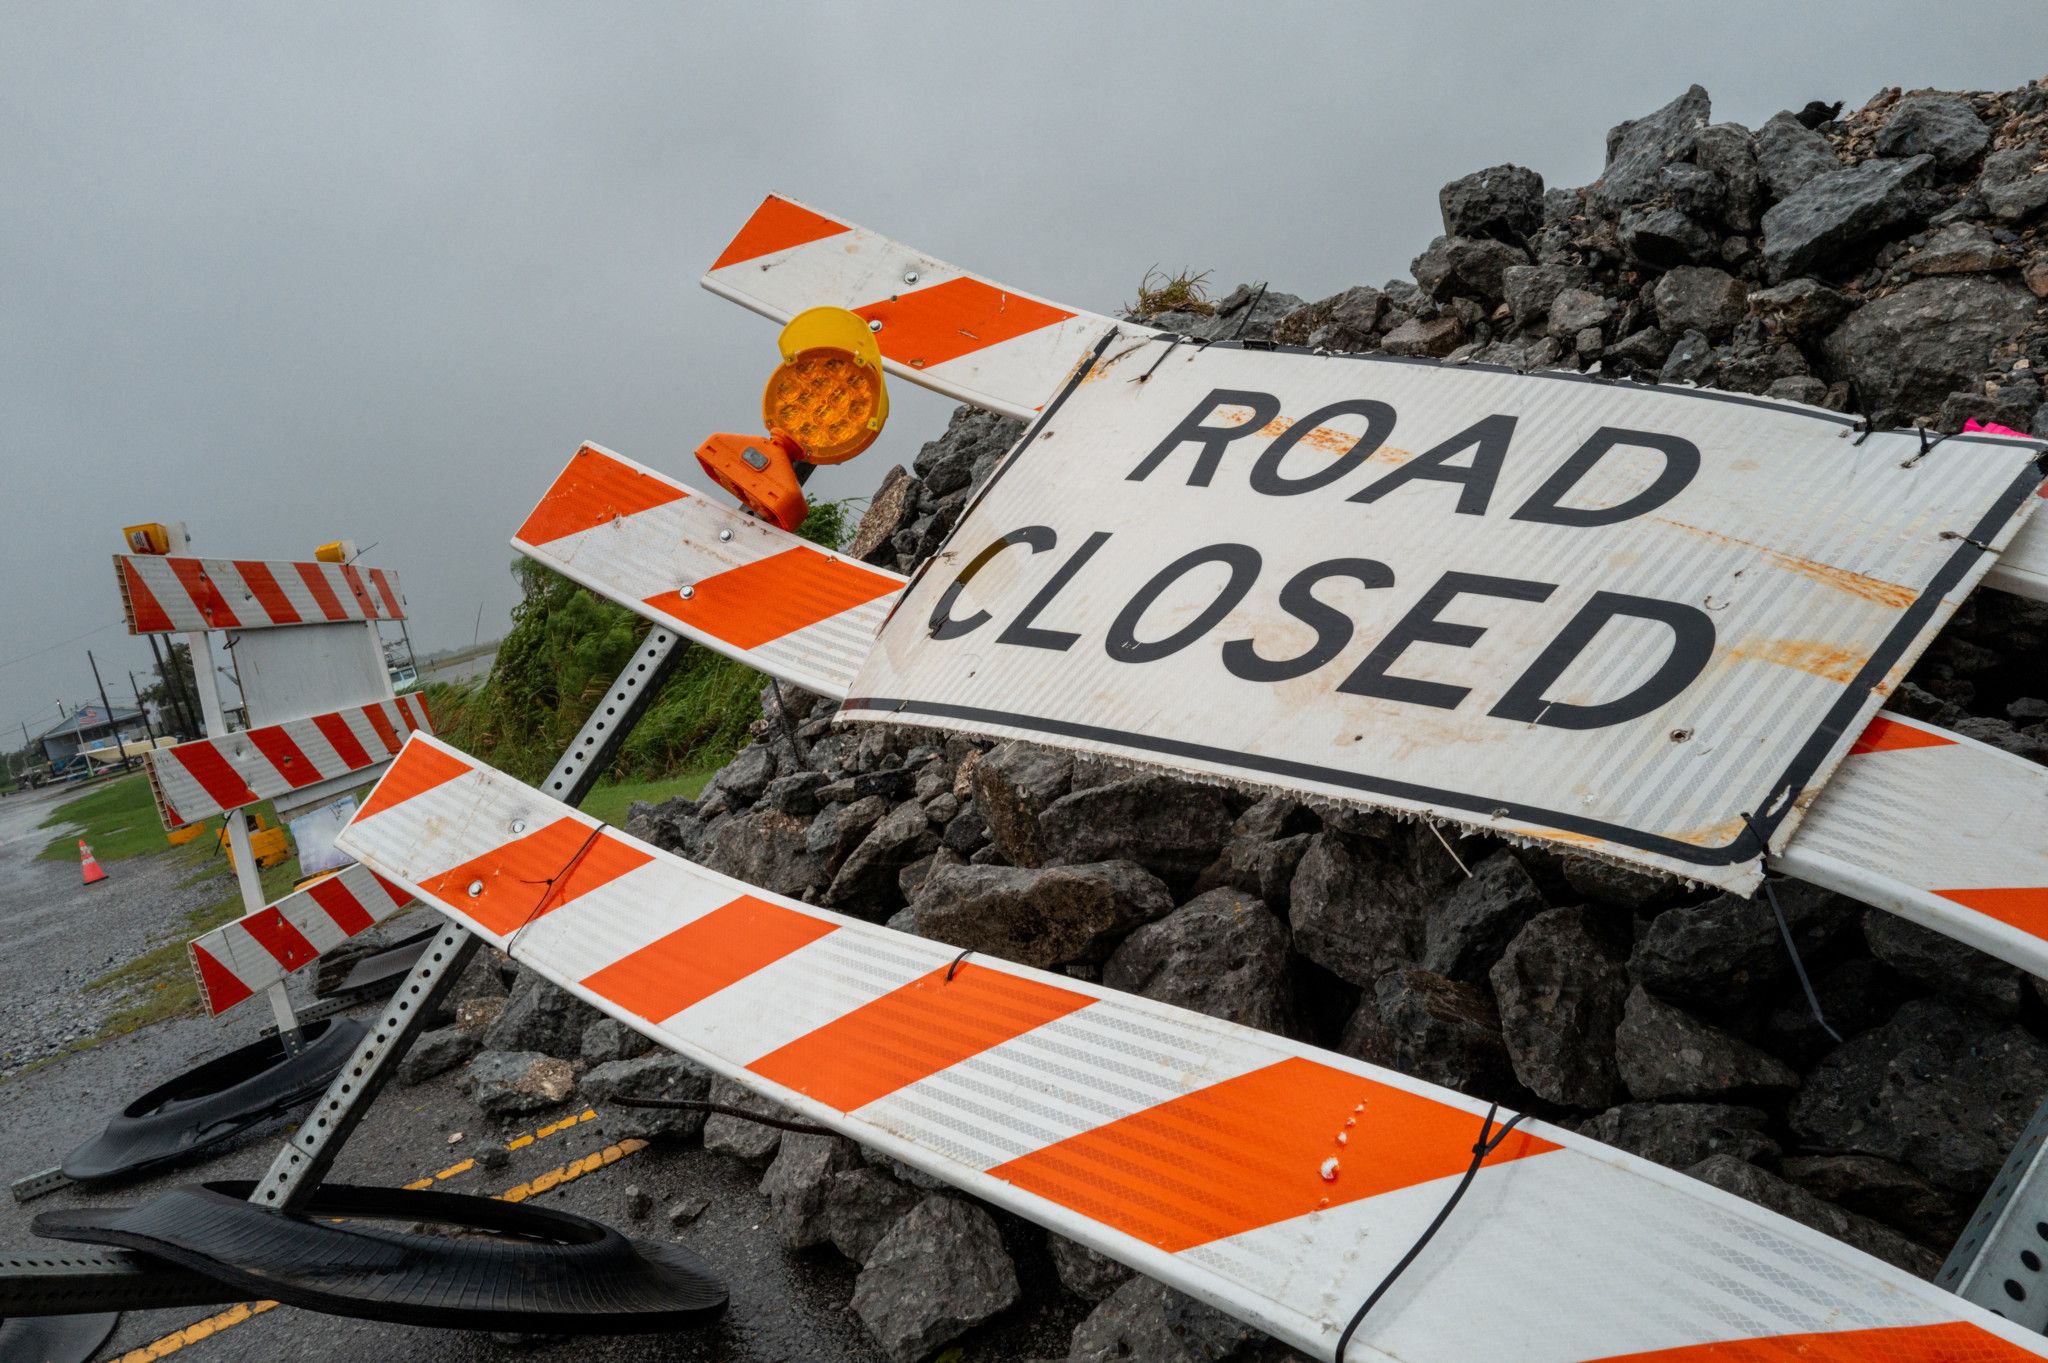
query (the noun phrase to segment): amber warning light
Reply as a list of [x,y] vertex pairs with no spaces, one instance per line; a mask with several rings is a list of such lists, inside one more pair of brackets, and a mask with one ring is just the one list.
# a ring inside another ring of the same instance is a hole
[[722,433],[711,437],[696,450],[702,469],[754,514],[792,532],[800,526],[807,512],[798,465],[834,464],[853,458],[873,442],[887,420],[888,404],[878,346],[867,324],[853,312],[835,307],[818,307],[799,314],[783,330],[778,341],[782,359],[768,380],[761,400],[765,437]]

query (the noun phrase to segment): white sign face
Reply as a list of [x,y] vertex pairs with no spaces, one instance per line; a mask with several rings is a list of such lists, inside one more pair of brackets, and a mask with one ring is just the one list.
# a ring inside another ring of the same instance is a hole
[[891,615],[854,684],[845,715],[1024,737],[1187,770],[1445,817],[1488,831],[1552,840],[1743,891],[1757,884],[1761,849],[1779,850],[1837,761],[2037,500],[2039,449],[1955,436],[1926,451],[1913,433],[1857,435],[1852,417],[1758,398],[1372,356],[1334,356],[1112,337],[1028,433]]

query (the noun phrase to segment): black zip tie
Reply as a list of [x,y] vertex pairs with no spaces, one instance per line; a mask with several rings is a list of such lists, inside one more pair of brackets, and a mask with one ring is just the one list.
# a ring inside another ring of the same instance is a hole
[[542,881],[527,880],[522,883],[538,883],[545,886],[541,898],[507,940],[505,950],[508,955],[512,953],[521,936],[544,911],[557,883],[569,876],[607,825],[602,820],[592,827],[584,841],[558,872]]
[[1874,431],[1874,425],[1868,416],[1861,416],[1853,428],[1857,433],[1856,437],[1852,442],[1852,447],[1860,447]]
[[1429,1243],[1464,1196],[1486,1159],[1527,1114],[1518,1112],[1495,1130],[1492,1122],[1498,1110],[1498,1104],[1490,1104],[1478,1140],[1472,1148],[1473,1157],[1465,1173],[1433,1220],[1413,1245],[1387,1274],[1353,1316],[1341,1334],[1332,1357],[1334,1363],[1342,1363],[1350,1340],[1371,1309],[1389,1290]]
[[1827,1020],[1807,972],[1770,878],[1766,840],[1749,813],[1745,812],[1741,816],[1750,833],[1757,839],[1763,870],[1762,887],[1814,1019],[1823,1030],[1839,1045],[1844,1039]]
[[1267,282],[1262,282],[1245,308],[1237,327],[1230,338],[1234,341],[1239,339],[1265,293],[1267,289]]
[[1900,468],[1912,468],[1923,459],[1934,449],[1955,434],[1954,432],[1943,433],[1930,441],[1925,427],[1917,427],[1917,432],[1920,438],[1919,452],[1901,463]]
[[1187,337],[1176,334],[1172,338],[1169,344],[1152,366],[1142,374],[1128,381],[1135,383],[1142,383],[1149,379],[1171,354]]
[[725,1104],[701,1100],[670,1099],[621,1096],[608,1100],[614,1105],[632,1108],[697,1111],[730,1116],[758,1124],[796,1133],[832,1136],[839,1133],[822,1126],[774,1117]]
[[945,982],[951,982],[958,967],[972,952],[972,948],[961,951],[949,964],[945,978]]
[[1982,551],[1993,553],[1999,552],[1991,544],[1958,532],[1945,530],[1938,533],[1938,538],[1945,540],[1958,541],[1976,548]]

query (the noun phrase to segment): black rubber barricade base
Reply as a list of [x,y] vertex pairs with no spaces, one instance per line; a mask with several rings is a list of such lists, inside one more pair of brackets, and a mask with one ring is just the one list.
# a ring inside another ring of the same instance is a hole
[[390,991],[406,978],[439,931],[438,925],[415,935],[404,938],[380,950],[357,959],[342,979],[325,997],[345,998]]
[[362,1024],[352,1020],[329,1020],[309,1025],[301,1031],[305,1044],[298,1055],[288,1056],[279,1038],[271,1036],[218,1057],[153,1088],[126,1106],[98,1135],[66,1155],[61,1167],[65,1176],[78,1182],[101,1181],[135,1174],[195,1155],[321,1093],[347,1062],[366,1032]]
[[93,1355],[110,1336],[119,1320],[118,1312],[83,1315],[11,1318],[0,1324],[0,1359],[25,1363],[89,1363]]
[[[248,1204],[252,1180],[182,1187],[136,1207],[47,1211],[33,1222],[37,1235],[135,1249],[292,1305],[333,1314],[406,1324],[480,1330],[591,1334],[668,1331],[705,1323],[722,1313],[728,1299],[724,1285],[701,1259],[679,1245],[633,1241],[604,1224],[558,1210],[438,1191],[323,1185],[300,1216]],[[450,1232],[432,1235],[411,1228],[422,1222]]]

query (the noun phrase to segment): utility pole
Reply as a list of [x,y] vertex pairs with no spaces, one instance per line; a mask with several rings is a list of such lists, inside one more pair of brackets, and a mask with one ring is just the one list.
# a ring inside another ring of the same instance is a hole
[[131,762],[125,750],[125,745],[109,701],[92,652],[88,649],[88,661],[94,676],[112,739],[120,756],[123,773],[131,771]]
[[141,696],[131,669],[128,674],[138,711],[142,718],[152,751],[156,750],[159,745],[148,715],[146,705]]
[[146,634],[166,699],[181,732],[189,737],[198,735],[201,731],[187,698],[175,674],[175,667],[167,667],[155,634]]

